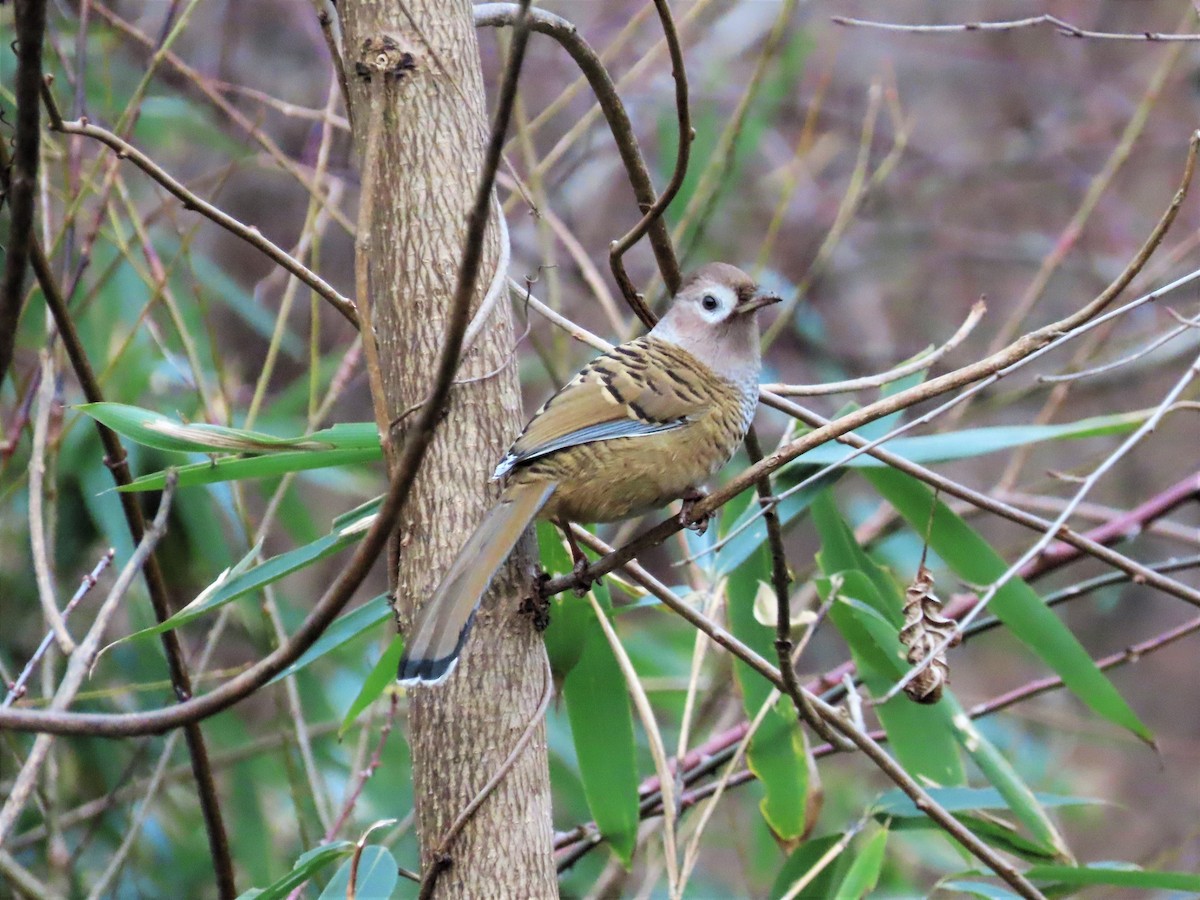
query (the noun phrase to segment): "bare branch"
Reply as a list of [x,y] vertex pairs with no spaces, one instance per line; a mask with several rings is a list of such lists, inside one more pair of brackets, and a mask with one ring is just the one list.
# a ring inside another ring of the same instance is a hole
[[14,6],[14,30],[16,39],[17,69],[14,86],[17,111],[11,172],[7,164],[0,164],[0,193],[5,193],[10,212],[3,278],[0,282],[0,385],[4,380],[12,360],[25,291],[25,282],[34,239],[34,215],[40,142],[40,94],[42,83],[42,48],[46,19],[46,0],[17,0]]
[[65,133],[84,135],[97,140],[114,150],[119,158],[129,160],[183,203],[184,208],[200,213],[258,250],[299,279],[328,301],[348,321],[357,327],[357,314],[353,302],[339,293],[318,275],[268,239],[255,226],[247,226],[192,192],[165,171],[146,155],[113,132],[82,119],[72,122],[62,122],[58,129]]
[[[103,634],[121,602],[166,530],[167,519],[177,480],[172,471],[168,476],[157,515],[101,605],[95,619],[86,636],[79,643],[69,660],[67,669],[50,705],[50,711],[62,711],[69,706],[92,666],[100,646]],[[4,842],[32,793],[42,765],[45,761],[55,736],[41,733],[36,739],[0,811],[0,845]]]
[[[529,12],[531,30],[553,37],[571,56],[586,77],[606,118],[625,167],[639,207],[644,211],[653,208],[657,198],[627,112],[606,69],[597,54],[578,33],[574,25],[567,20],[541,9],[535,8]],[[679,266],[666,224],[661,218],[655,218],[649,226],[649,239],[665,284],[678,284],[680,279]],[[502,27],[511,25],[517,13],[518,5],[506,3],[485,3],[474,6],[476,27]]]
[[[635,226],[621,238],[614,242],[610,249],[610,267],[627,302],[645,325],[650,328],[655,324],[656,318],[635,288],[624,267],[622,257],[649,229],[653,223],[659,220],[681,187],[686,174],[693,134],[688,103],[688,87],[683,57],[675,24],[667,0],[653,0],[661,21],[671,60],[675,91],[676,114],[678,121],[678,137],[677,156],[673,175],[667,186]],[[680,285],[680,273],[664,272],[664,282],[670,295],[676,293]]]
[[880,387],[889,384],[914,373],[927,370],[960,345],[980,321],[986,311],[986,306],[982,298],[973,305],[970,312],[959,328],[943,345],[908,362],[882,373],[844,381],[809,385],[794,385],[779,383],[762,385],[761,389],[780,396],[815,396],[849,392]]
[[1147,42],[1191,42],[1200,41],[1200,34],[1175,34],[1155,32],[1124,33],[1104,32],[1082,29],[1054,15],[1043,14],[1022,19],[989,21],[981,21],[940,25],[909,25],[841,16],[832,16],[831,20],[836,24],[853,27],[864,27],[887,31],[914,34],[947,34],[979,32],[1003,32],[1046,25],[1053,27],[1057,33],[1066,37],[1107,40]]
[[[7,707],[25,694],[24,687],[38,662],[49,648],[54,639],[54,633],[52,629],[44,638],[21,672],[11,685],[0,707]],[[100,576],[112,561],[115,553],[111,547],[102,557],[90,573],[84,576],[79,587],[62,611],[64,621],[79,603],[96,584]]]
[[441,417],[457,365],[470,311],[470,301],[479,272],[485,231],[503,139],[509,119],[528,30],[520,29],[521,35],[515,36],[478,188],[468,220],[463,254],[447,319],[446,334],[434,373],[432,390],[408,433],[377,516],[363,537],[354,554],[291,638],[244,672],[206,694],[166,708],[142,712],[119,714],[0,709],[0,729],[113,737],[161,733],[202,720],[234,704],[258,690],[310,647],[344,608],[389,539]]

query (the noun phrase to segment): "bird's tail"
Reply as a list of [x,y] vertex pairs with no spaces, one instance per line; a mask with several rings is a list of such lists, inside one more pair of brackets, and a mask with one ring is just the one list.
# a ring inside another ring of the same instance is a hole
[[398,679],[403,684],[439,684],[451,674],[468,635],[480,600],[498,568],[510,554],[526,528],[549,499],[557,485],[550,483],[510,484],[464,545],[433,595],[419,609],[399,666]]

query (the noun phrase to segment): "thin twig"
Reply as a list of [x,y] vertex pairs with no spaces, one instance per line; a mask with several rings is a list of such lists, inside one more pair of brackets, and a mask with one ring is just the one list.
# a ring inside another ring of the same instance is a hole
[[[765,476],[757,482],[756,487],[764,518],[771,561],[771,580],[776,602],[776,631],[774,644],[782,680],[782,692],[791,699],[799,719],[809,725],[822,739],[832,743],[836,741],[835,736],[808,705],[796,677],[792,656],[790,596],[789,592],[790,576],[787,565],[781,525],[771,487],[770,476]],[[756,463],[764,457],[755,429],[751,427],[746,435],[745,444],[751,463]]]
[[325,0],[313,0],[321,30],[337,80],[343,105],[347,112],[346,129],[352,128],[353,114],[349,94],[349,90],[343,57],[334,30],[333,17],[327,8]]
[[933,660],[961,636],[962,631],[974,620],[1005,585],[1053,543],[1078,504],[1083,500],[1103,475],[1155,428],[1181,394],[1200,374],[1200,355],[1167,393],[1152,415],[1096,467],[1084,480],[1072,498],[1039,539],[980,595],[974,607],[962,617],[953,632],[935,646],[925,658],[906,673],[878,702],[885,702],[932,664]]
[[113,132],[82,119],[74,122],[62,122],[58,129],[65,133],[83,135],[99,141],[115,151],[119,159],[127,159],[183,203],[184,208],[201,214],[255,248],[302,281],[330,303],[348,321],[357,327],[357,314],[353,301],[343,296],[318,275],[268,239],[255,226],[248,226],[196,195],[159,166],[146,155]]
[[12,360],[25,291],[25,284],[32,246],[35,240],[34,217],[40,146],[40,94],[42,86],[42,48],[46,19],[46,0],[17,0],[14,6],[14,31],[16,42],[17,68],[14,84],[14,93],[17,107],[11,169],[7,164],[0,164],[0,193],[4,193],[10,211],[5,250],[5,265],[0,288],[0,385],[6,376]]
[[1146,356],[1180,335],[1200,326],[1200,318],[1184,320],[1182,324],[1172,329],[1132,352],[1109,362],[1087,369],[1056,375],[1038,375],[1039,383],[1058,383],[1081,380],[1110,372],[1130,364]]
[[[174,472],[169,472],[160,503],[158,513],[98,610],[95,620],[69,660],[66,671],[49,706],[52,711],[66,710],[91,668],[108,624],[161,537],[165,534],[168,515],[177,482]],[[43,733],[37,737],[0,811],[0,845],[4,842],[28,801],[54,739],[53,734]]]
[[[628,304],[647,327],[653,327],[656,318],[635,288],[623,265],[622,257],[661,217],[682,186],[687,170],[693,133],[691,126],[688,99],[688,86],[683,56],[675,23],[667,0],[653,0],[659,15],[671,60],[672,74],[675,84],[675,98],[678,133],[677,155],[672,178],[662,193],[645,212],[637,224],[621,238],[613,242],[610,249],[610,264],[614,277]],[[662,273],[669,294],[675,294],[680,286],[680,273],[675,271]]]
[[386,73],[375,70],[373,79],[364,73],[373,71],[366,61],[374,54],[364,48],[362,61],[369,109],[365,147],[363,151],[361,189],[359,193],[359,209],[355,245],[355,290],[358,301],[359,323],[373,411],[385,459],[390,466],[393,458],[392,433],[386,408],[385,394],[372,311],[370,267],[372,224],[376,194],[375,181],[378,174],[379,146],[383,127],[384,95],[387,80]]
[[[1124,650],[1096,660],[1095,665],[1101,672],[1138,661],[1144,656],[1161,649],[1200,630],[1200,617],[1195,617],[1149,639],[1130,645]],[[1063,686],[1061,676],[1048,676],[1028,683],[970,708],[967,714],[973,718],[988,715],[1017,703]]]
[[59,648],[68,657],[75,647],[75,643],[66,627],[64,616],[58,609],[51,564],[50,534],[46,526],[45,508],[47,497],[45,481],[47,445],[51,414],[58,392],[58,378],[52,350],[47,345],[40,353],[40,373],[36,408],[33,419],[33,438],[29,464],[28,517],[33,565],[39,600],[46,621],[55,635]]
[[982,298],[973,305],[970,312],[959,328],[942,346],[920,355],[910,361],[879,374],[837,382],[807,385],[797,385],[778,383],[761,385],[761,389],[782,396],[816,396],[850,392],[881,387],[918,372],[928,370],[950,352],[959,346],[974,329],[986,311],[986,306]]
[[[24,695],[24,686],[39,661],[49,648],[54,639],[54,633],[52,629],[46,635],[18,676],[10,686],[0,708],[9,706]],[[114,549],[110,548],[102,556],[91,572],[84,576],[79,587],[61,612],[64,621],[98,581],[99,577],[112,561],[115,554]]]
[[[643,212],[652,208],[657,198],[627,112],[601,59],[568,20],[538,8],[529,11],[530,27],[535,31],[553,37],[573,59],[585,76],[608,123],[639,207]],[[653,220],[649,227],[649,240],[665,284],[678,284],[681,276],[678,263],[665,221],[660,217]],[[498,27],[511,26],[518,12],[518,5],[509,3],[484,3],[473,7],[476,27]],[[698,13],[702,3],[695,3],[688,16]]]
[[982,32],[1002,32],[1047,25],[1053,27],[1058,34],[1069,37],[1108,40],[1147,42],[1191,42],[1200,41],[1200,34],[1175,34],[1145,31],[1134,33],[1104,32],[1082,29],[1054,15],[1044,14],[1021,19],[990,21],[979,21],[940,25],[908,25],[833,15],[830,20],[840,25],[914,34],[940,34]]

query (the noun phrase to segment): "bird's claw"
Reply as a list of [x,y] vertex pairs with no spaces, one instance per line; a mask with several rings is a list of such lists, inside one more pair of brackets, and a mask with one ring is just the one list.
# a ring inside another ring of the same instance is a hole
[[699,535],[703,535],[706,531],[713,515],[706,514],[692,521],[693,515],[693,510],[697,503],[706,498],[707,494],[702,491],[694,489],[686,493],[682,499],[682,506],[678,517],[679,523],[686,528],[695,532]]
[[582,556],[575,561],[572,572],[578,583],[573,588],[575,595],[581,597],[586,595],[594,579],[587,575],[588,560]]

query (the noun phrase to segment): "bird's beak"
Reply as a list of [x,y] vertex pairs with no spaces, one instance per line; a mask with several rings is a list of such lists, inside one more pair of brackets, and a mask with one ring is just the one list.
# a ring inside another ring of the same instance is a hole
[[736,310],[738,314],[746,314],[751,313],[761,308],[781,301],[781,297],[776,294],[757,292],[748,299],[738,304]]

